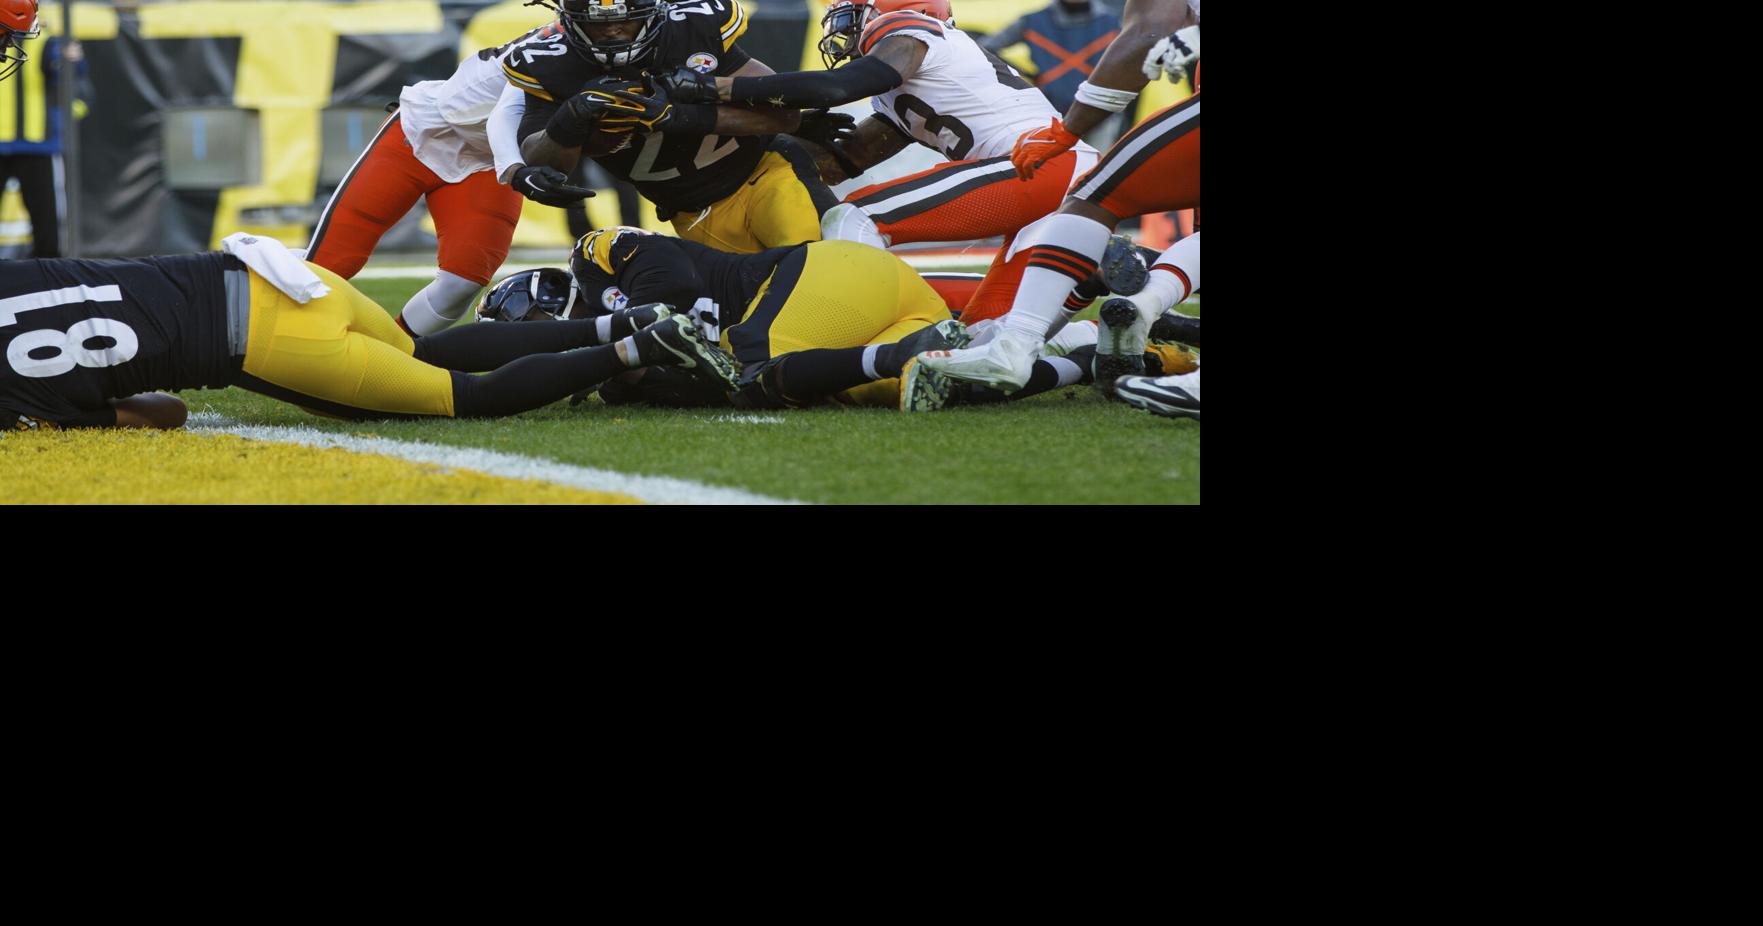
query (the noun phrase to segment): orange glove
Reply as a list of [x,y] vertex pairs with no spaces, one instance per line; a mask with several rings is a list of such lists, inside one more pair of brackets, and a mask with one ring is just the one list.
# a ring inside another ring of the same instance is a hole
[[1041,165],[1070,149],[1080,141],[1079,137],[1067,131],[1059,118],[1055,116],[1049,127],[1024,133],[1017,141],[1012,156],[1012,162],[1020,179],[1027,180],[1032,179],[1035,172]]

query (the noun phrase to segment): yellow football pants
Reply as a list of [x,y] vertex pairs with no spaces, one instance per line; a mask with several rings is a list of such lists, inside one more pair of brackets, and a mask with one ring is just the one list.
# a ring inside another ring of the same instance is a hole
[[[945,301],[910,266],[888,252],[856,242],[824,241],[808,245],[798,273],[789,258],[779,265],[747,309],[742,321],[723,332],[722,343],[746,364],[792,352],[820,348],[844,348],[896,342],[907,335],[950,317]],[[899,380],[891,377],[841,392],[836,400],[848,404],[898,407]]]
[[763,155],[750,178],[734,194],[714,204],[703,213],[681,213],[672,219],[676,233],[682,238],[721,250],[736,253],[755,253],[770,248],[820,240],[820,214],[792,164],[778,152],[768,151]]
[[331,290],[329,294],[301,305],[254,272],[250,272],[250,318],[244,372],[268,383],[320,400],[367,411],[452,417],[455,411],[451,372],[413,358],[414,342],[384,309],[330,270],[307,264]]

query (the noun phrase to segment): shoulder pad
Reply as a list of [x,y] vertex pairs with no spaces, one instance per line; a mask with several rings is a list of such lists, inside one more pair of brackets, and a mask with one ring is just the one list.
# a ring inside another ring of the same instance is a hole
[[920,36],[943,37],[944,26],[934,18],[915,11],[900,10],[886,14],[873,20],[864,28],[859,41],[859,54],[868,54],[870,50],[881,38],[898,33],[914,33]]
[[642,229],[625,226],[613,226],[595,230],[583,236],[578,243],[577,255],[587,262],[607,274],[616,277],[626,264],[637,252],[646,237],[657,237]]
[[693,38],[707,42],[713,39],[720,42],[723,51],[727,51],[748,28],[748,18],[739,0],[682,0],[669,6],[668,18],[689,30]]

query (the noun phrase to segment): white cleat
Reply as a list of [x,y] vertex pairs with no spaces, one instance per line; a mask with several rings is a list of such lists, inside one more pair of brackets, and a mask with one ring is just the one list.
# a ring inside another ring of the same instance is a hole
[[1141,377],[1124,377],[1114,382],[1115,393],[1128,404],[1164,417],[1200,419],[1200,371],[1157,378]]
[[1024,387],[1031,376],[1041,345],[1012,332],[1001,331],[983,347],[949,351],[932,351],[917,355],[924,367],[954,379],[996,387],[1006,392],[1014,392]]

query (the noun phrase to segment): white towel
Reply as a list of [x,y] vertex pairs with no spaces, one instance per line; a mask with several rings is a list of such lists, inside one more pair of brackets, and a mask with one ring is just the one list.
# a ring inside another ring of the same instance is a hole
[[301,304],[329,294],[332,290],[302,261],[278,241],[239,232],[223,238],[222,247],[225,252],[236,257],[278,289]]

